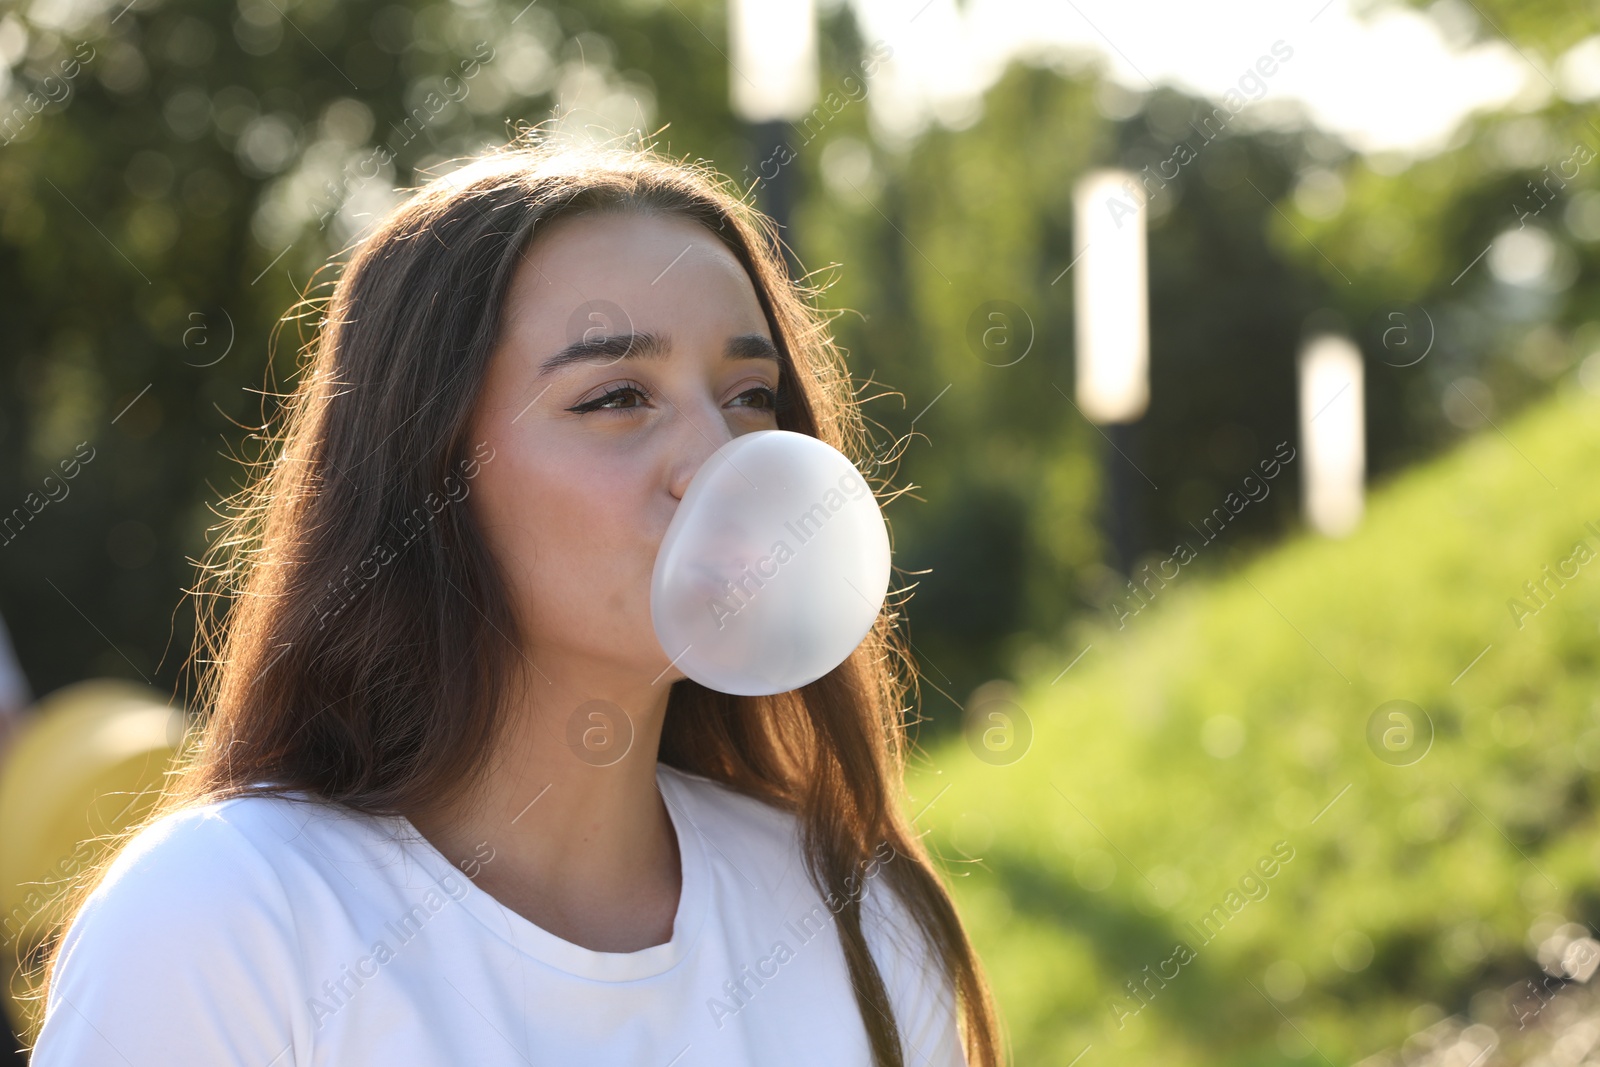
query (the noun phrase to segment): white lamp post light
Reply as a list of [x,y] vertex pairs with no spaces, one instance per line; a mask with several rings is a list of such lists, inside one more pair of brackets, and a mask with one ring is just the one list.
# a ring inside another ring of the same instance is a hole
[[1299,376],[1301,440],[1305,455],[1303,504],[1307,522],[1319,532],[1330,537],[1344,537],[1358,526],[1364,510],[1365,449],[1363,366],[1359,349],[1346,337],[1325,334],[1310,338],[1299,356]]
[[728,0],[732,50],[730,78],[731,100],[734,113],[746,122],[792,121],[801,118],[812,108],[819,91],[815,0]]
[[1099,424],[1135,422],[1144,414],[1149,402],[1149,359],[1145,197],[1131,171],[1097,170],[1083,176],[1074,188],[1074,231],[1076,354],[1076,390],[1079,405],[1086,417]]

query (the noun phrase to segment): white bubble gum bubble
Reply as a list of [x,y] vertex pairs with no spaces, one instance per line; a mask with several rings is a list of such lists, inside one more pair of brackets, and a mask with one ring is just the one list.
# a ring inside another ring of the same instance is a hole
[[652,574],[651,620],[663,650],[689,678],[711,689],[735,695],[768,695],[788,691],[820,678],[843,662],[868,634],[886,598],[890,574],[890,548],[885,520],[867,481],[847,457],[816,437],[784,430],[765,430],[739,435],[714,452],[694,475],[662,540]]

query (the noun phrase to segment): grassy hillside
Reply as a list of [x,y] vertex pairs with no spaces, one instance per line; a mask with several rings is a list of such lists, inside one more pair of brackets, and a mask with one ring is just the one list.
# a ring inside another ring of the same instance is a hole
[[[1469,1013],[1471,995],[1538,975],[1527,946],[1529,926],[1559,917],[1600,924],[1600,845],[1592,799],[1600,782],[1600,398],[1571,391],[1375,491],[1360,532],[1341,542],[1298,536],[1235,573],[1211,580],[1180,576],[1121,630],[1105,624],[1025,656],[1027,682],[1008,696],[1034,733],[1025,754],[1003,751],[1005,722],[969,705],[1001,751],[983,750],[974,733],[934,749],[909,778],[910,807],[951,869],[960,903],[997,988],[1021,1064],[1068,1064],[1088,1046],[1079,1067],[1133,1063],[1245,1065],[1358,1062],[1446,1012]],[[1381,704],[1408,700],[1422,709],[1407,749],[1406,720],[1384,717],[1371,744],[1368,724]],[[1479,997],[1477,1013],[1493,1023],[1496,997]],[[1546,583],[1541,604],[1526,593],[1528,581]],[[1544,567],[1577,575],[1558,587]],[[1141,1001],[1125,983],[1143,982]]]

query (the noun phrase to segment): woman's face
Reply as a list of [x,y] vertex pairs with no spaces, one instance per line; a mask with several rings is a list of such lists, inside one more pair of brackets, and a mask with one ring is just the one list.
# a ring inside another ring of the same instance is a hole
[[484,441],[495,450],[473,480],[469,500],[508,579],[534,662],[547,678],[558,672],[592,697],[670,683],[684,676],[655,638],[649,611],[650,580],[658,547],[693,474],[716,448],[739,434],[777,428],[774,399],[780,380],[777,352],[752,282],[738,261],[711,232],[690,220],[628,213],[564,218],[537,233],[509,288],[501,330],[474,417],[472,446]]

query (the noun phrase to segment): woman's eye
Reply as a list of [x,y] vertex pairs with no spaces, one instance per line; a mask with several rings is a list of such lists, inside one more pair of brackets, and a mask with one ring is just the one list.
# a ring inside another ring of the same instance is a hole
[[[627,411],[636,409],[651,398],[648,392],[639,386],[628,385],[613,389],[594,399],[567,409],[576,413],[587,413],[600,410]],[[761,410],[779,411],[785,406],[786,400],[782,391],[764,387],[757,387],[740,394],[735,401],[742,401],[753,396],[765,403],[745,403],[738,406],[749,406]],[[622,404],[616,402],[630,396],[639,397],[640,403]]]
[[638,405],[612,406],[611,402],[615,399],[629,395],[635,395],[648,400],[648,395],[640,388],[632,386],[625,386],[610,391],[595,399],[573,407],[567,410],[580,413],[585,413],[601,409],[616,410],[628,410]]
[[767,387],[757,387],[740,395],[739,399],[754,396],[758,396],[764,399],[766,409],[775,410],[779,407],[779,396],[777,392]]

